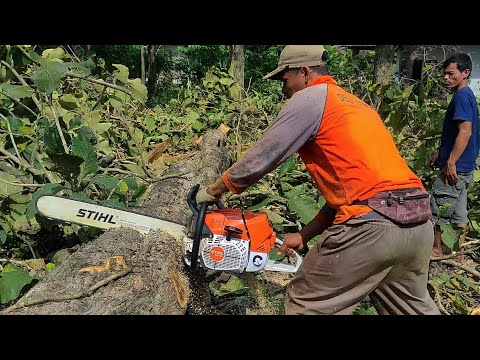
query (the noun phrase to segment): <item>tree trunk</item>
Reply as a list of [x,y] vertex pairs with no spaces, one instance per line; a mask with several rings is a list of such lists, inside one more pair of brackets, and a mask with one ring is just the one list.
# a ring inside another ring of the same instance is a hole
[[144,52],[145,46],[143,45],[141,45],[141,81],[145,86],[145,59]]
[[383,85],[388,85],[392,83],[393,76],[392,67],[395,57],[395,45],[376,45],[375,50],[374,80],[374,82]]
[[239,87],[239,99],[242,100],[245,94],[244,81],[245,56],[244,53],[244,45],[231,45],[229,55],[229,68],[233,65],[234,72],[234,76]]
[[416,49],[418,45],[401,45],[399,49],[399,67],[398,71],[400,76],[400,80],[404,83],[405,87],[409,86],[414,82],[412,77],[414,60],[414,54]]
[[155,45],[148,45],[148,58],[147,77],[148,75],[147,82],[147,88],[149,96],[150,97],[151,97],[155,94],[156,90],[157,75],[156,62],[156,58],[157,46]]
[[[1,312],[12,314],[157,314],[184,314],[193,306],[203,306],[202,301],[208,301],[208,290],[199,275],[194,279],[182,258],[182,242],[159,230],[145,236],[131,229],[113,229],[105,232],[96,239],[81,246],[44,279],[38,283],[13,305]],[[138,212],[181,223],[187,226],[192,214],[186,202],[186,196],[189,189],[198,183],[204,186],[214,181],[229,166],[230,154],[224,147],[224,133],[217,130],[206,134],[196,155],[191,158],[171,166],[167,175],[173,175],[153,185]]]
[[[383,86],[391,84],[393,79],[392,65],[394,61],[395,57],[395,45],[376,45],[375,50],[374,78],[374,83],[379,84]],[[379,95],[375,94],[374,103],[374,107],[378,108],[383,99],[383,95]]]

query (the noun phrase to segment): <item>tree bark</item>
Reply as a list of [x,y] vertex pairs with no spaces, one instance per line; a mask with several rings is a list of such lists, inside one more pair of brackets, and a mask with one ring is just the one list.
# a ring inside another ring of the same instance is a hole
[[405,87],[409,86],[414,82],[412,78],[413,66],[415,56],[414,56],[416,48],[419,46],[417,45],[401,45],[399,49],[400,53],[399,64],[399,73],[401,80],[405,85]]
[[388,85],[392,83],[393,76],[392,67],[395,57],[395,45],[376,45],[375,50],[374,80],[374,82],[383,85]]
[[145,46],[143,45],[141,45],[141,81],[145,86],[145,59],[144,52]]
[[149,96],[150,97],[151,97],[155,94],[156,90],[157,75],[156,62],[156,58],[157,46],[155,45],[148,45],[148,52],[147,50],[148,55],[147,80],[147,88]]
[[[115,229],[106,231],[96,239],[83,245],[63,262],[51,273],[31,289],[11,307],[4,309],[1,313],[16,314],[69,314],[73,315],[98,314],[185,314],[190,307],[203,305],[202,301],[208,301],[208,288],[202,294],[200,290],[205,284],[189,272],[188,266],[184,265],[181,241],[159,230],[145,236],[132,229]],[[171,166],[167,175],[177,175],[158,182],[150,189],[141,208],[135,211],[188,225],[192,214],[186,202],[186,195],[190,188],[199,182],[203,187],[212,182],[227,169],[230,163],[230,152],[224,147],[224,133],[216,129],[206,134],[195,156]]]
[[229,66],[227,67],[233,66],[234,70],[234,76],[239,87],[239,100],[243,99],[245,94],[244,79],[245,58],[244,51],[244,45],[231,45],[230,47],[229,62]]
[[[376,45],[375,50],[374,78],[374,83],[384,86],[391,84],[393,79],[393,74],[392,67],[395,57],[395,45]],[[375,108],[378,108],[383,99],[383,95],[379,95],[375,94],[374,103]]]

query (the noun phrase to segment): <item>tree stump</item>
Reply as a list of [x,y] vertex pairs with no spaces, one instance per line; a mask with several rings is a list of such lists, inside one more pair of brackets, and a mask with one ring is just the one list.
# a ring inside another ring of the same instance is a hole
[[[13,305],[3,310],[2,314],[42,314],[46,315],[61,314],[81,315],[94,314],[143,314],[172,315],[185,314],[192,303],[205,301],[206,293],[193,295],[203,283],[192,280],[182,258],[182,243],[160,229],[145,236],[134,230],[123,228],[106,231],[96,239],[83,245],[63,262],[51,273],[38,283]],[[186,201],[187,194],[190,188],[198,183],[205,186],[216,180],[228,167],[230,162],[230,152],[225,148],[224,139],[225,133],[219,130],[214,130],[206,134],[195,155],[170,167],[163,178],[150,188],[142,206],[134,211],[144,214],[158,216],[165,219],[188,225],[192,215]]]

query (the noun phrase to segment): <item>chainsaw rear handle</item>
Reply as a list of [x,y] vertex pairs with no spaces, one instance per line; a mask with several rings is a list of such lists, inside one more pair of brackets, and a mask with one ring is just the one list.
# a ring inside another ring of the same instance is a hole
[[[200,206],[198,205],[196,200],[196,196],[200,187],[200,184],[196,184],[196,185],[192,187],[189,191],[187,195],[187,203],[190,209],[195,216],[197,216],[200,210]],[[214,203],[206,203],[207,205],[210,204],[215,204],[219,209],[223,209],[226,207],[219,201],[218,201]]]
[[[288,264],[284,262],[280,261],[275,261],[267,258],[266,263],[264,269],[266,270],[273,271],[288,272],[293,273],[297,272],[297,271],[300,266],[302,262],[302,256],[296,251],[294,251],[295,257],[296,259],[295,264]],[[274,244],[283,245],[283,239],[277,237]]]

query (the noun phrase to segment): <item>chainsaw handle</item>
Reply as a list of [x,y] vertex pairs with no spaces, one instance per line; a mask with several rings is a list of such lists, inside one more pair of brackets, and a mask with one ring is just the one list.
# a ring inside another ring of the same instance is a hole
[[[294,251],[295,256],[296,260],[295,264],[289,264],[279,261],[275,261],[267,258],[264,270],[275,271],[295,273],[298,269],[300,266],[302,262],[302,256],[296,251]],[[282,239],[277,236],[274,244],[283,245],[283,239]]]
[[195,270],[196,268],[198,258],[199,250],[201,239],[203,227],[205,223],[205,219],[208,203],[202,203],[199,211],[195,218],[194,233],[193,241],[192,246],[190,266],[191,266],[191,270]]
[[[196,185],[192,187],[189,191],[187,195],[187,203],[190,209],[195,216],[197,216],[200,210],[200,206],[198,205],[196,200],[196,196],[200,187],[200,184],[196,184]],[[218,201],[214,203],[219,209],[223,209],[226,207],[219,201]],[[213,204],[211,203],[206,203],[209,204]]]

